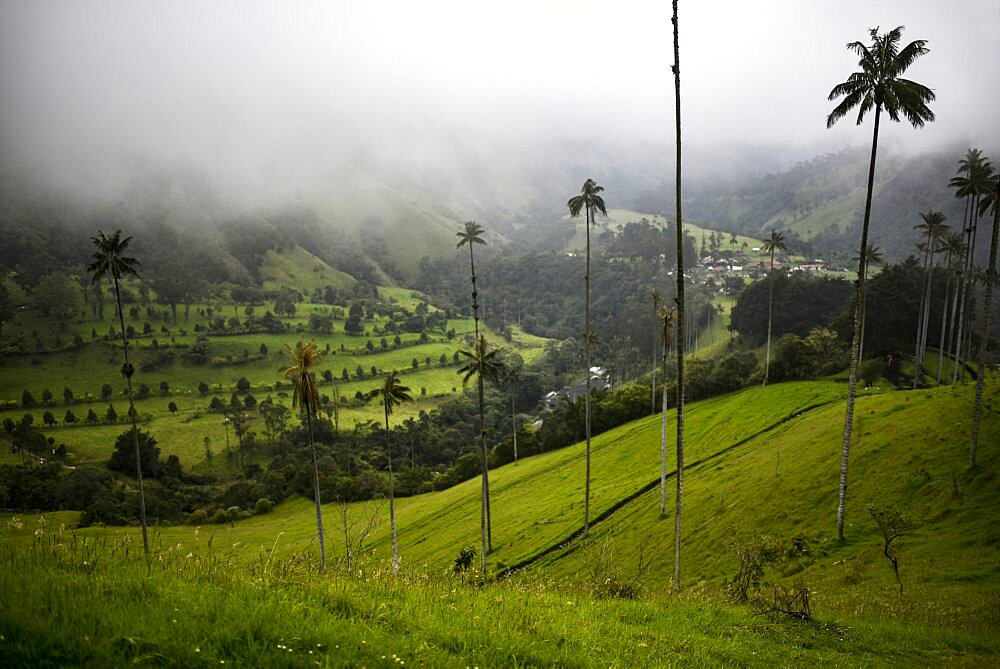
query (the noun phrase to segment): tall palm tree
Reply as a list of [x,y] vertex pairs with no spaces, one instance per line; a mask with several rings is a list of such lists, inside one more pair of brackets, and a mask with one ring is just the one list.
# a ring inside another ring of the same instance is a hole
[[947,270],[946,290],[941,319],[941,329],[939,337],[939,353],[936,380],[937,385],[941,385],[941,380],[943,368],[943,361],[950,353],[949,339],[952,335],[952,325],[955,315],[955,306],[957,302],[958,289],[957,285],[952,304],[952,314],[948,316],[948,305],[952,282],[958,278],[958,266],[965,255],[965,248],[961,232],[948,232],[944,234],[943,249],[947,254],[946,266]]
[[388,465],[389,481],[389,499],[392,554],[392,569],[394,577],[398,575],[399,559],[396,523],[394,508],[394,483],[391,459],[391,435],[389,427],[389,418],[393,411],[394,407],[398,406],[404,401],[411,401],[410,388],[402,384],[394,370],[386,378],[381,386],[371,390],[365,394],[365,401],[369,401],[375,398],[379,398],[383,404],[385,423],[385,448]]
[[[874,110],[874,127],[861,240],[858,248],[867,249],[879,128],[883,109],[891,120],[899,122],[901,114],[917,129],[935,118],[927,103],[935,99],[934,91],[923,85],[901,77],[916,59],[928,52],[925,40],[915,40],[899,50],[903,25],[884,34],[879,34],[877,27],[870,30],[871,45],[856,42],[848,43],[847,48],[858,55],[861,71],[852,73],[846,81],[835,86],[828,95],[829,100],[844,98],[827,117],[827,128],[831,127],[858,106],[857,125],[861,124],[868,112]],[[844,433],[841,457],[837,527],[838,539],[843,540],[844,521],[846,506],[848,464],[859,361],[861,334],[860,308],[864,301],[866,267],[864,254],[859,262],[854,315],[854,329]]]
[[676,247],[677,264],[676,269],[677,293],[676,298],[676,327],[675,338],[677,353],[677,396],[676,487],[673,590],[679,594],[680,588],[684,450],[683,446],[684,428],[684,398],[685,392],[684,369],[685,312],[682,212],[682,164],[679,35],[678,5],[677,0],[672,0],[672,14],[674,62],[671,69],[674,76],[675,100],[675,134],[676,152],[675,185]]
[[[966,253],[963,271],[963,280],[960,285],[959,312],[957,327],[957,335],[954,341],[956,363],[968,356],[963,354],[965,335],[971,333],[965,329],[966,313],[971,277],[971,271],[973,267],[978,226],[980,198],[991,189],[993,168],[989,160],[983,156],[981,150],[969,148],[965,158],[959,161],[958,175],[949,181],[949,186],[956,188],[956,197],[965,197],[967,217],[965,223],[966,245]],[[957,382],[958,367],[957,363],[953,370],[953,384]],[[963,380],[965,366],[961,365],[963,372]]]
[[787,248],[784,242],[783,234],[772,228],[770,238],[763,240],[763,250],[769,253],[769,291],[768,314],[767,344],[766,351],[764,377],[762,385],[766,385],[768,378],[771,347],[772,321],[773,288],[774,274],[774,255],[776,250],[783,251]]
[[97,236],[90,239],[95,248],[94,261],[87,269],[92,276],[91,284],[97,284],[106,275],[110,276],[113,285],[123,347],[123,363],[120,374],[126,379],[129,401],[129,415],[131,419],[131,431],[136,461],[136,469],[140,508],[140,519],[145,557],[149,558],[149,548],[142,469],[132,382],[134,368],[129,359],[128,341],[123,316],[119,285],[120,279],[127,276],[139,278],[136,267],[140,264],[137,259],[125,255],[131,240],[131,236],[122,238],[122,231],[118,230],[107,236],[102,230],[98,230]]
[[[867,281],[869,266],[876,265],[881,265],[883,262],[883,255],[881,249],[873,244],[869,243],[866,252],[865,265],[866,279]],[[864,360],[863,356],[866,327],[866,303],[862,303],[861,308],[861,340],[859,348],[859,360]],[[854,260],[859,262],[859,254],[855,254]]]
[[512,433],[514,462],[516,465],[518,459],[517,444],[516,394],[516,391],[521,382],[521,376],[518,370],[512,365],[508,365],[503,376],[503,382],[507,387],[510,392],[511,402]]
[[325,570],[326,566],[325,541],[322,514],[318,465],[318,458],[313,435],[313,422],[316,418],[320,405],[320,400],[313,371],[325,352],[318,349],[314,341],[307,342],[300,336],[294,349],[285,343],[285,348],[289,358],[289,366],[281,371],[282,377],[290,381],[293,386],[292,406],[300,409],[301,415],[305,417],[308,443],[312,457],[314,498],[321,569]]
[[486,338],[481,335],[473,352],[461,350],[460,354],[466,358],[467,363],[456,372],[463,375],[463,386],[473,376],[477,376],[480,413],[479,437],[480,443],[481,465],[483,471],[481,516],[482,570],[486,573],[487,553],[493,551],[487,525],[489,486],[487,475],[488,467],[488,457],[486,445],[486,436],[485,419],[483,409],[483,381],[498,383],[504,374],[505,367],[499,357],[499,351],[495,349],[487,350]]
[[[472,290],[472,300],[474,320],[474,341],[478,343],[480,338],[479,325],[479,309],[477,283],[474,260],[474,244],[487,245],[482,236],[485,230],[474,221],[467,221],[464,225],[464,230],[456,234],[460,239],[455,248],[468,245],[470,254],[470,267]],[[486,527],[487,544],[492,551],[491,514],[488,475],[488,459],[483,458],[481,462],[482,470],[481,475],[482,495],[484,502],[483,510]],[[479,404],[480,422],[483,423],[484,408],[482,378],[479,378]]]
[[998,177],[991,190],[984,194],[980,202],[980,214],[992,208],[994,216],[989,258],[986,270],[986,289],[982,327],[980,337],[980,347],[978,355],[978,371],[977,375],[969,463],[971,467],[975,467],[976,463],[984,378],[986,370],[986,350],[988,346],[994,284],[996,283],[996,267],[998,247],[998,232],[1000,232],[1000,177]]
[[589,517],[591,454],[591,352],[594,337],[590,327],[590,228],[598,211],[606,216],[607,212],[603,197],[599,194],[605,189],[589,178],[583,184],[580,194],[569,199],[567,203],[571,217],[576,217],[584,210],[586,218],[585,226],[586,232],[585,301],[585,330],[584,334],[585,346],[586,384],[585,409],[586,460],[584,535],[589,529]]
[[933,210],[920,213],[923,223],[913,227],[918,230],[926,237],[924,244],[925,250],[924,270],[925,276],[925,284],[922,292],[915,348],[913,389],[918,386],[923,372],[923,362],[926,349],[927,330],[930,313],[931,283],[934,267],[933,255],[940,250],[942,239],[949,226],[944,224],[945,217],[943,213]]
[[[668,397],[664,383],[661,404],[661,466],[660,489],[660,512],[661,516],[665,514],[666,504],[666,450],[667,428]],[[676,324],[675,319],[676,313],[675,309],[669,309],[664,306],[660,306],[657,312],[657,316],[659,324],[659,336],[661,340],[662,360],[664,373],[666,369],[667,352],[673,341],[673,332]]]

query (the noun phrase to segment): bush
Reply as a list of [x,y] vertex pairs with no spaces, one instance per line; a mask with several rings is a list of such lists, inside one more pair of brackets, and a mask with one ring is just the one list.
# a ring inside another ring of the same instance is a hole
[[200,525],[205,524],[208,520],[208,515],[205,510],[201,509],[197,509],[191,513],[188,517],[188,522],[193,525]]
[[275,504],[273,501],[268,498],[259,498],[254,507],[254,513],[258,515],[269,513],[274,508]]

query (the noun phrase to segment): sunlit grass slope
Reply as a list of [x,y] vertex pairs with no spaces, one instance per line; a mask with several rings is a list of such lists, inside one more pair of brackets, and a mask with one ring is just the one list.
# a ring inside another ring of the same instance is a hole
[[[53,533],[59,523],[73,524],[72,514],[54,514],[43,528],[34,516],[5,517],[0,585],[8,595],[0,607],[0,657],[7,665],[114,662],[227,663],[340,666],[366,664],[644,666],[675,662],[769,665],[994,665],[1000,648],[996,613],[1000,600],[997,463],[1000,426],[995,378],[988,380],[978,469],[966,468],[972,389],[872,393],[858,399],[846,543],[835,542],[836,490],[844,385],[833,381],[778,384],[692,404],[687,413],[683,593],[671,597],[673,477],[668,478],[668,514],[659,513],[659,417],[643,418],[594,439],[594,522],[588,540],[572,539],[582,522],[583,461],[580,444],[492,471],[494,546],[491,569],[534,561],[503,582],[476,588],[449,574],[459,547],[478,543],[479,481],[397,502],[404,576],[397,582],[388,577],[388,524],[385,513],[369,544],[375,551],[348,572],[315,573],[314,523],[309,500],[291,499],[268,514],[225,526],[157,528],[153,535],[158,556],[148,571],[138,554],[138,532],[112,528]],[[782,622],[728,601],[722,584],[738,569],[732,545],[765,533],[799,554],[765,572],[765,581],[803,584],[809,589],[815,623]],[[868,504],[902,509],[924,524],[898,548],[904,593],[901,597],[866,510]],[[596,599],[591,595],[595,576],[631,579],[641,555],[649,563],[637,579],[639,601]],[[328,551],[334,559],[343,554],[343,523],[338,504],[325,505]],[[369,504],[347,507],[348,521],[358,521]],[[674,420],[671,414],[669,451],[672,466]]]

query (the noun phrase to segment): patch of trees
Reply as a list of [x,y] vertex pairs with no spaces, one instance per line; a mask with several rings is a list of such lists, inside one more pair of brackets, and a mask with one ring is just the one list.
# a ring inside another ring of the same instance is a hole
[[[773,337],[779,337],[789,333],[806,337],[813,328],[827,326],[848,308],[853,292],[851,285],[845,280],[826,277],[818,277],[802,273],[788,273],[778,271],[773,275]],[[762,344],[767,338],[769,281],[759,281],[744,289],[732,311],[730,327],[752,345]]]

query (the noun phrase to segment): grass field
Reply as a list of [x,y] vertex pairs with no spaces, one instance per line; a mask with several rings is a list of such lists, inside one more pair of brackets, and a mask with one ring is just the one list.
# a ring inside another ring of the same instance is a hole
[[[282,334],[246,333],[209,336],[209,362],[195,366],[184,357],[195,340],[195,325],[208,326],[210,313],[245,319],[243,309],[220,303],[192,305],[188,321],[179,307],[177,324],[169,320],[169,307],[152,303],[140,306],[138,318],[127,315],[126,322],[141,331],[146,321],[154,323],[151,334],[131,339],[131,359],[137,370],[132,382],[137,392],[141,384],[148,386],[151,397],[135,402],[144,425],[156,438],[163,456],[177,454],[185,467],[206,466],[204,441],[207,437],[215,454],[223,452],[227,434],[220,415],[207,411],[213,395],[227,401],[243,377],[258,402],[270,396],[276,403],[291,403],[287,381],[282,386],[281,371],[287,364],[286,346],[294,346],[311,313],[329,307],[308,303],[297,304],[295,318],[285,320],[293,329]],[[26,413],[52,438],[68,447],[70,464],[107,460],[116,437],[127,427],[123,424],[84,423],[89,409],[103,419],[110,403],[123,420],[129,406],[120,372],[121,352],[119,340],[105,337],[110,327],[117,327],[113,305],[105,305],[105,319],[87,317],[70,324],[68,330],[59,334],[39,313],[26,309],[4,333],[6,341],[20,336],[32,345],[35,330],[49,349],[59,340],[61,346],[50,352],[0,356],[0,419],[18,420]],[[454,359],[459,349],[467,348],[473,325],[472,318],[448,319],[443,331],[454,331],[454,339],[432,331],[424,342],[418,332],[400,333],[398,348],[392,334],[375,334],[388,320],[378,317],[363,322],[367,333],[356,336],[343,333],[344,320],[333,320],[334,334],[304,333],[326,352],[316,370],[321,395],[333,396],[335,388],[347,403],[339,415],[342,427],[381,417],[377,408],[355,402],[356,393],[371,390],[389,371],[397,371],[416,399],[398,410],[399,418],[414,417],[437,406],[444,398],[464,392],[458,371],[464,362]],[[335,270],[308,264],[321,262],[297,249],[270,257],[264,268],[281,282],[298,280],[296,272],[316,273],[316,280],[333,282]],[[542,355],[547,340],[514,329],[510,343],[486,330],[491,345],[516,352],[529,364]],[[380,286],[379,298],[413,312],[424,297],[407,288]],[[33,394],[39,405],[28,409],[18,406],[25,388]],[[16,462],[0,432],[1,460]],[[104,383],[113,386],[110,399],[100,400]],[[44,413],[52,412],[57,424],[44,427]],[[75,334],[85,342],[79,349],[68,346]],[[64,423],[67,409],[73,411],[79,423]],[[62,392],[71,389],[74,399],[66,404]],[[151,371],[143,365],[160,360],[164,361]],[[43,403],[44,390],[50,391],[54,399]],[[161,395],[160,382],[167,382],[168,394]],[[198,390],[202,382],[210,388],[205,395]],[[262,439],[263,427],[252,427]],[[168,409],[171,401],[177,408],[176,414]],[[250,411],[251,423],[257,414]]]
[[[582,523],[582,445],[525,459],[491,473],[494,541],[490,570],[533,561],[508,580],[479,587],[450,573],[460,547],[478,543],[478,482],[471,481],[441,492],[396,501],[404,575],[397,581],[388,576],[388,521],[384,516],[350,570],[335,568],[324,578],[315,573],[314,521],[308,499],[290,499],[270,513],[230,525],[160,527],[153,532],[158,555],[148,569],[138,555],[137,532],[116,528],[56,531],[60,524],[73,527],[72,513],[50,514],[43,527],[36,516],[5,516],[0,579],[10,605],[0,608],[0,656],[6,665],[149,662],[356,665],[430,664],[628,666],[683,662],[712,664],[993,665],[1000,650],[1000,579],[997,466],[1000,435],[996,377],[989,378],[978,468],[966,468],[972,387],[863,394],[857,405],[846,542],[833,538],[844,385],[834,381],[777,384],[691,404],[687,416],[682,595],[671,597],[673,511],[672,466],[666,515],[659,512],[659,417],[644,418],[594,439],[594,524],[586,541],[572,538]],[[738,570],[734,545],[765,534],[796,554],[767,568],[763,580],[808,588],[814,622],[776,618],[727,599],[723,586]],[[867,507],[900,508],[921,524],[897,549],[905,592],[901,597]],[[341,506],[325,506],[330,555],[343,555]],[[634,601],[594,596],[608,580],[634,584]],[[372,510],[372,503],[345,506],[349,522]]]

